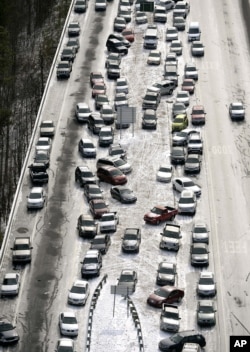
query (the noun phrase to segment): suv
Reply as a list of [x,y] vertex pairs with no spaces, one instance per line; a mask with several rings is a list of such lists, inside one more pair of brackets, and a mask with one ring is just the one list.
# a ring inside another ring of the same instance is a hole
[[181,214],[186,214],[195,215],[196,211],[197,202],[195,193],[191,190],[183,190],[181,193],[180,200],[179,198],[178,213]]
[[111,124],[113,123],[115,118],[115,114],[114,110],[112,106],[108,104],[103,104],[100,110],[101,117],[103,120],[105,124]]
[[[136,271],[129,269],[124,269],[125,270],[122,270],[119,278],[118,279],[117,289],[118,288],[120,287],[123,288],[125,292],[127,288],[127,294],[129,294],[135,292],[137,281],[137,275]],[[123,293],[126,294],[126,292]]]
[[189,137],[188,141],[187,148],[188,153],[195,153],[202,154],[203,152],[203,141],[201,136],[200,133],[192,133]]
[[29,168],[30,178],[33,184],[43,184],[48,182],[49,177],[47,171],[46,172],[47,168],[46,165],[43,163],[36,163],[34,162],[33,164],[29,165]]
[[72,62],[68,61],[60,61],[57,66],[57,72],[56,70],[57,79],[66,78],[67,80],[70,76],[72,69]]
[[161,94],[158,92],[147,91],[143,99],[142,108],[145,109],[152,109],[156,110],[157,109],[161,99]]
[[102,127],[99,133],[99,142],[98,140],[99,146],[104,146],[104,147],[108,146],[113,143],[114,137],[114,132],[113,128],[109,126],[104,126],[106,127]]
[[13,247],[11,248],[13,251],[12,260],[13,264],[19,264],[30,263],[31,261],[31,251],[33,248],[31,245],[30,237],[16,237],[14,241]]
[[92,114],[89,116],[88,123],[88,129],[92,131],[94,135],[95,134],[99,134],[100,131],[102,127],[106,126],[105,125],[103,120],[99,114]]
[[95,176],[89,168],[88,166],[77,166],[75,170],[75,182],[79,182],[81,187],[85,186],[87,184],[95,184],[96,182],[97,181]]
[[9,321],[5,319],[6,320],[0,320],[0,344],[5,346],[16,343],[19,341],[19,336],[16,330],[16,327],[12,325]]
[[107,75],[109,79],[115,79],[120,78],[120,67],[118,62],[116,61],[108,61],[107,66]]
[[176,85],[173,81],[169,80],[163,80],[163,81],[155,83],[150,87],[148,88],[149,92],[152,88],[152,91],[155,91],[155,88],[159,89],[161,96],[166,95],[171,95],[176,87]]
[[94,238],[97,234],[98,230],[98,226],[95,220],[90,215],[86,214],[81,214],[78,219],[77,223],[77,227],[79,236],[85,238],[89,239],[90,238]]
[[179,310],[178,306],[174,305],[167,304],[163,304],[160,319],[160,329],[164,331],[173,332],[177,332],[179,329],[180,323],[180,319]]
[[160,249],[164,249],[169,250],[178,251],[180,247],[180,239],[182,238],[180,226],[175,224],[166,224],[161,234]]
[[97,250],[89,249],[91,250],[88,250],[82,262],[81,263],[82,265],[81,270],[81,274],[82,278],[85,278],[91,276],[99,276],[102,265],[102,257],[101,253]]
[[128,54],[128,48],[120,41],[116,39],[112,38],[107,40],[106,45],[108,51],[118,53],[124,55]]
[[97,161],[96,166],[98,170],[99,167],[106,166],[111,166],[116,167],[121,170],[124,174],[130,173],[132,170],[132,168],[130,164],[125,160],[118,156],[113,156],[115,157],[109,157],[99,158]]
[[76,56],[76,49],[75,51],[74,47],[67,47],[67,46],[63,48],[61,55],[61,61],[69,61],[73,63]]
[[78,144],[78,149],[82,157],[91,157],[95,158],[96,156],[96,148],[90,139],[84,139],[82,137]]

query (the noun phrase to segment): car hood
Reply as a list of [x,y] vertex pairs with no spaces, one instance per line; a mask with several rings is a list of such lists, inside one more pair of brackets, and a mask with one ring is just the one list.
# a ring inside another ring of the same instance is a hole
[[201,261],[206,260],[208,260],[208,254],[192,254],[192,259],[195,260]]
[[18,336],[18,335],[15,329],[13,329],[11,330],[2,332],[2,333],[5,338],[13,338]]
[[18,285],[16,284],[14,285],[3,285],[1,286],[1,290],[2,292],[7,291],[12,291],[12,290],[14,291],[18,289]]
[[211,291],[215,290],[215,285],[198,285],[198,290],[203,291]]
[[122,199],[127,200],[134,200],[138,198],[134,195],[129,193],[130,194],[124,194],[122,198]]
[[159,279],[163,279],[169,281],[173,281],[174,279],[174,275],[170,274],[159,273],[158,275]]
[[124,240],[123,243],[124,246],[136,246],[138,242],[137,240]]

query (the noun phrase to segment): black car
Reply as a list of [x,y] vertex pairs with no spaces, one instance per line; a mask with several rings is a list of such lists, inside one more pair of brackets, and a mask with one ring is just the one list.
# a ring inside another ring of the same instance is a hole
[[172,147],[171,153],[170,158],[171,156],[171,163],[175,165],[178,164],[184,164],[185,162],[185,155],[186,157],[185,149],[183,147],[175,146],[176,147]]
[[112,198],[116,199],[122,203],[127,204],[131,203],[135,203],[137,201],[137,197],[134,194],[132,190],[126,187],[121,186],[111,187],[110,191]]
[[79,236],[85,238],[89,239],[90,237],[91,239],[93,238],[97,235],[98,227],[97,223],[90,215],[86,214],[81,214],[78,219],[77,223],[77,227]]
[[108,250],[111,243],[110,235],[106,234],[99,234],[95,236],[91,243],[91,245],[90,249],[95,249],[100,251],[102,255],[103,254],[106,254]]
[[114,39],[116,39],[123,43],[124,46],[128,48],[132,45],[131,44],[128,40],[123,37],[123,35],[117,34],[110,34],[107,40]]
[[30,178],[33,184],[44,184],[48,182],[49,176],[47,172],[47,168],[45,164],[43,163],[34,163],[28,166],[29,170]]
[[19,336],[16,330],[15,326],[12,325],[9,321],[5,320],[0,320],[0,345],[8,345],[16,343],[19,341]]
[[103,199],[103,195],[101,190],[99,186],[96,184],[86,184],[84,187],[84,194],[86,197],[88,202],[93,199]]
[[200,173],[201,166],[201,159],[200,154],[188,154],[187,159],[186,157],[184,168],[184,172],[187,174],[195,174]]
[[73,63],[76,56],[76,51],[74,47],[67,47],[63,48],[63,50],[61,54],[61,61],[71,61]]
[[179,332],[169,337],[164,339],[159,342],[159,349],[164,352],[181,352],[184,344],[187,343],[194,343],[198,344],[202,347],[206,346],[206,341],[204,336],[198,332],[194,330],[188,330],[190,331],[185,331]]
[[96,177],[95,176],[90,169],[86,166],[77,166],[75,170],[75,182],[79,182],[79,183],[81,187],[85,186],[85,184],[96,183],[97,181]]
[[107,50],[111,52],[114,52],[125,55],[128,53],[128,48],[120,41],[116,39],[108,39],[106,43]]

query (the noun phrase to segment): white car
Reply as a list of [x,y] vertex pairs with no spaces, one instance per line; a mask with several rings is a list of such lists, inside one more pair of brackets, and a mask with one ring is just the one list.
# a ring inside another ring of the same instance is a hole
[[181,177],[179,178],[175,178],[173,181],[173,189],[180,193],[184,190],[189,190],[193,191],[196,195],[196,196],[200,196],[201,194],[201,187],[195,183],[194,183],[192,179],[187,177]]
[[181,55],[182,53],[182,42],[179,40],[172,40],[170,46],[170,52],[175,53],[177,54],[175,55]]
[[35,147],[36,151],[41,150],[47,151],[50,152],[51,150],[51,139],[48,137],[40,137],[37,142],[36,146]]
[[45,120],[41,122],[40,129],[40,136],[43,137],[53,137],[55,132],[55,128],[54,124],[52,120]]
[[135,20],[136,24],[144,24],[148,22],[147,15],[143,12],[137,11],[135,16]]
[[161,165],[158,170],[157,173],[157,177],[156,175],[157,181],[164,182],[170,182],[172,177],[173,169],[171,165]]
[[78,324],[75,313],[73,312],[64,312],[59,315],[59,326],[61,334],[67,336],[78,336],[78,332],[79,328],[78,329]]
[[116,111],[117,109],[118,108],[124,106],[128,106],[128,101],[127,97],[125,93],[118,93],[115,95],[114,102],[114,107]]
[[178,213],[180,214],[184,214],[195,215],[196,211],[197,202],[195,193],[191,190],[183,190],[181,193],[181,194],[178,205]]
[[45,197],[44,192],[42,187],[33,187],[30,192],[29,196],[27,198],[27,209],[42,209],[44,206],[45,201]]
[[200,41],[193,41],[191,45],[191,52],[192,56],[204,56],[204,46],[202,42]]
[[77,103],[75,110],[75,116],[79,123],[80,122],[87,122],[89,117],[91,113],[91,111],[88,104],[83,102],[79,102],[81,103]]
[[121,77],[116,80],[116,93],[118,93],[125,92],[123,93],[128,94],[128,83],[126,78],[125,77]]
[[204,243],[209,244],[209,231],[206,223],[200,221],[196,221],[193,226],[192,231],[192,242],[195,243],[200,242]]
[[85,305],[90,291],[88,282],[83,280],[76,280],[73,284],[69,292],[68,297],[68,303],[74,305]]
[[69,352],[75,352],[74,345],[74,341],[71,339],[65,338],[61,338],[63,339],[59,339],[57,343],[57,346],[55,351],[58,352],[66,351]]
[[20,274],[16,273],[9,273],[5,274],[1,288],[1,296],[13,296],[18,295],[19,291],[20,283]]
[[181,103],[183,103],[185,106],[189,106],[190,101],[190,97],[188,92],[186,91],[178,91],[176,97],[176,102]]
[[177,27],[168,27],[166,33],[166,41],[178,40],[178,32],[176,28]]
[[148,56],[147,63],[147,64],[152,65],[160,65],[161,61],[161,51],[159,50],[151,50]]
[[212,297],[216,295],[216,285],[213,272],[211,272],[201,271],[200,274],[197,287],[197,294],[200,296],[208,297],[208,296]]
[[240,102],[234,102],[230,104],[229,109],[229,113],[232,120],[244,120],[245,116],[245,109],[242,103]]
[[178,306],[167,304],[163,304],[162,310],[160,318],[160,329],[164,331],[173,332],[171,333],[177,332],[179,331],[180,323],[180,319],[179,310]]

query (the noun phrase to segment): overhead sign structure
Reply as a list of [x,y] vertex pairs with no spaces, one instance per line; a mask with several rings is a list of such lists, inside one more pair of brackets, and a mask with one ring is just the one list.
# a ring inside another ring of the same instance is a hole
[[154,10],[154,1],[144,1],[140,3],[140,11],[143,12],[153,12]]

